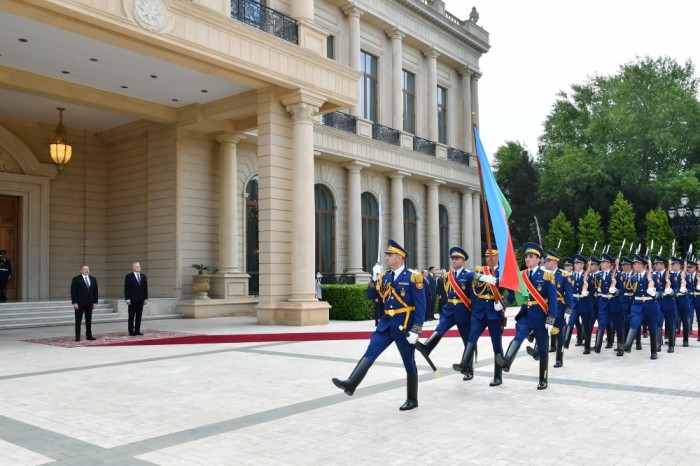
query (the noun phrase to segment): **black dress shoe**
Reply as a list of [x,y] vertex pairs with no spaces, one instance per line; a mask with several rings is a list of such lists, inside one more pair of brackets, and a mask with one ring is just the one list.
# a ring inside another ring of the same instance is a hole
[[658,353],[655,352],[651,353],[651,355],[650,359],[655,360],[658,358],[657,354]]
[[75,341],[77,342],[81,341],[80,338],[76,338]]
[[636,350],[642,350],[642,346],[641,343],[637,343],[636,346]]
[[465,381],[473,380],[474,376],[473,372],[468,372],[464,375],[463,380]]
[[683,341],[682,346],[684,347],[688,347],[689,345],[688,341],[686,340],[687,341]]
[[671,346],[669,348],[668,346],[667,352],[670,353],[674,353],[674,348],[675,347]]
[[542,390],[547,388],[548,384],[547,380],[540,380],[537,387],[537,390]]
[[135,335],[143,335],[143,333],[137,332],[136,331]]
[[410,410],[418,407],[418,403],[417,400],[409,399],[407,399],[405,403],[399,408],[401,412],[402,411]]
[[564,366],[563,365],[563,361],[560,359],[558,359],[554,362],[556,363],[552,366],[556,368]]
[[492,387],[501,385],[503,382],[501,377],[494,377],[494,378],[490,383],[489,385]]
[[135,336],[135,333],[131,332],[129,332],[129,336]]
[[97,339],[91,336],[89,337],[87,337],[86,340],[88,340],[93,341]]

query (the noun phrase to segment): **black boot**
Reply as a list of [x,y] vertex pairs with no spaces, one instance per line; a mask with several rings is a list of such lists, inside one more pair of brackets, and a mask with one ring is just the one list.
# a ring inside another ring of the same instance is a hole
[[627,336],[626,340],[622,347],[623,351],[628,353],[631,352],[631,347],[634,340],[638,332],[634,329],[630,329]]
[[582,346],[584,345],[583,334],[583,329],[582,325],[578,322],[577,321],[575,325],[576,329],[576,342],[575,346]]
[[599,328],[596,335],[596,340],[594,348],[595,353],[600,353],[601,351],[602,343],[605,330],[603,328],[602,330]]
[[539,374],[539,382],[537,388],[538,390],[542,390],[548,387],[547,375],[548,371],[548,358],[547,357],[540,359]]
[[417,340],[416,345],[422,344],[426,349],[428,354],[429,354],[433,351],[443,337],[444,336],[434,331],[423,344]]
[[497,386],[502,384],[502,369],[500,365],[496,362],[494,364],[494,377],[490,384],[491,387]]
[[688,343],[689,337],[689,326],[686,322],[683,326],[683,331],[682,333],[683,337],[682,346],[684,347],[688,347],[689,345],[689,341]]
[[642,336],[641,328],[638,328],[636,334],[636,350],[642,350],[642,346],[641,341]]
[[662,350],[663,342],[663,334],[661,329],[657,329],[656,339],[652,338],[651,342],[655,341],[656,343],[656,350],[657,352]]
[[567,349],[569,348],[570,343],[572,335],[573,329],[573,327],[567,327],[565,339],[564,344],[564,348]]
[[675,341],[676,337],[675,333],[671,332],[670,336],[669,334],[668,347],[667,352],[670,353],[674,353],[675,349]]
[[476,343],[468,343],[463,353],[462,359],[459,364],[453,364],[453,369],[465,375],[464,380],[471,380],[473,377],[473,358],[476,351]]
[[555,368],[562,367],[563,365],[563,344],[558,339],[557,341],[556,354],[556,358],[554,366]]
[[535,337],[534,330],[533,330],[527,335],[526,339],[531,343],[534,341]]
[[521,343],[516,343],[516,341],[512,340],[506,352],[505,357],[498,353],[495,357],[496,362],[505,372],[509,372],[509,370],[514,360],[521,345]]
[[534,346],[535,347],[526,346],[526,351],[534,360],[538,361],[540,359],[537,342]]
[[605,348],[608,349],[613,348],[614,336],[613,327],[612,329],[612,324],[609,324],[606,330],[606,344]]
[[418,377],[417,373],[415,374],[407,374],[407,399],[405,403],[399,408],[402,411],[410,410],[418,407],[417,393],[418,391]]
[[357,387],[361,382],[367,373],[373,362],[368,359],[363,357],[359,362],[348,379],[343,381],[333,377],[332,382],[338,387],[345,391],[346,395],[352,396],[354,393]]
[[656,360],[658,356],[657,355],[657,351],[658,351],[656,343],[657,335],[653,333],[650,332],[650,340],[651,346],[650,344],[651,350],[651,358],[652,360]]
[[556,342],[557,338],[556,335],[550,335],[550,342],[549,351],[547,352],[553,353],[551,352],[556,352]]
[[592,335],[591,331],[586,331],[586,333],[584,339],[584,349],[583,354],[590,354],[591,350],[591,343]]
[[620,332],[616,332],[617,336],[617,341],[618,341],[616,349],[616,356],[620,357],[624,356],[624,352],[625,340],[623,336],[622,330],[618,331]]

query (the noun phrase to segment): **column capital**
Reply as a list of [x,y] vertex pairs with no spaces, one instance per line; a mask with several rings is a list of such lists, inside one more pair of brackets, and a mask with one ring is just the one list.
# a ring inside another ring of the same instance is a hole
[[424,183],[424,184],[430,188],[436,188],[442,185],[446,184],[446,182],[442,180],[436,179],[432,179],[434,180],[429,180]]
[[409,172],[399,171],[395,171],[389,174],[388,173],[388,177],[392,179],[402,179],[411,175]]
[[354,2],[349,2],[341,7],[341,9],[345,15],[352,17],[356,17],[358,18],[362,16],[364,12],[365,11],[356,6]]
[[313,122],[313,118],[325,101],[326,100],[314,93],[301,89],[281,94],[279,98],[281,102],[289,113],[291,113],[293,122]]
[[390,38],[393,40],[402,40],[405,36],[406,34],[399,29],[398,26],[396,26],[385,30],[385,32],[388,36]]
[[370,164],[365,162],[359,161],[354,161],[341,165],[348,170],[348,171],[356,173],[360,171],[364,168],[366,168],[370,167]]
[[440,55],[440,53],[436,51],[434,47],[433,48],[432,46],[422,50],[422,52],[426,58],[437,59]]
[[229,144],[233,145],[237,145],[242,140],[246,139],[245,135],[241,133],[226,131],[220,131],[222,132],[212,133],[211,138],[217,141],[221,145]]
[[469,195],[471,196],[474,192],[474,190],[465,187],[465,188],[460,189],[460,193],[464,195]]
[[474,73],[474,71],[467,65],[465,65],[457,69],[458,72],[461,76],[466,77],[471,77]]

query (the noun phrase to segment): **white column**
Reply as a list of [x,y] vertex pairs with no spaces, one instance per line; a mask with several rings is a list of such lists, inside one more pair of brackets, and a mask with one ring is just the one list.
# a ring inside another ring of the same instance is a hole
[[314,21],[314,0],[295,0],[290,3],[290,16],[298,20],[303,20]]
[[445,182],[438,180],[432,180],[426,183],[427,189],[427,216],[428,220],[427,231],[428,261],[429,266],[439,264],[440,260],[440,232],[439,209],[439,186]]
[[480,259],[481,253],[481,227],[480,222],[481,202],[479,193],[474,193],[472,197],[473,213],[472,220],[473,242],[473,252],[474,252],[472,265],[481,265],[482,259]]
[[[360,69],[360,55],[361,51],[360,38],[360,18],[364,11],[351,4],[350,4],[342,8],[342,11],[348,16],[349,26],[348,30],[349,52],[349,57],[348,64],[350,68],[359,71]],[[350,115],[359,116],[359,106],[357,105],[350,108]],[[358,82],[358,94],[361,99],[362,97],[359,93],[359,80]]]
[[391,180],[391,236],[390,238],[397,242],[403,247],[405,247],[404,243],[403,206],[403,200],[404,196],[403,191],[403,178],[409,173],[401,172],[395,172],[389,176]]
[[470,129],[469,131],[464,131],[462,145],[463,143],[463,150],[469,153],[474,153],[473,146],[473,138],[471,130],[473,123],[471,114],[472,110],[471,91],[471,78],[472,72],[465,66],[459,70],[462,77],[462,127]]
[[403,69],[402,65],[403,61],[402,56],[402,40],[405,35],[398,28],[394,27],[385,31],[392,40],[392,127],[399,130],[403,131],[403,94],[402,75]]
[[468,253],[470,258],[474,258],[474,251],[473,230],[471,226],[473,219],[473,207],[472,192],[468,190],[462,190],[462,207],[461,211],[462,217],[461,227],[462,227],[461,245]]
[[216,135],[215,139],[220,143],[219,190],[219,244],[218,267],[220,273],[241,273],[241,264],[239,264],[237,239],[238,235],[238,204],[239,200],[237,185],[237,144],[244,136],[228,133]]
[[290,302],[317,301],[315,297],[315,223],[314,190],[314,171],[313,118],[322,104],[321,100],[302,95],[292,99],[282,100],[288,112],[292,114],[293,129],[292,194],[292,233],[291,264],[293,264],[293,272],[291,278]]
[[362,162],[353,162],[344,166],[348,171],[348,264],[347,274],[356,274],[362,272],[362,224],[361,201],[361,169],[370,165]]
[[476,114],[477,127],[481,130],[479,115],[478,89],[478,81],[481,76],[481,73],[473,73],[471,80],[471,97],[472,113]]
[[427,117],[429,125],[428,139],[432,141],[438,141],[438,128],[437,105],[437,58],[440,54],[432,47],[431,47],[423,51],[428,60],[428,87],[427,91],[428,99],[428,115]]

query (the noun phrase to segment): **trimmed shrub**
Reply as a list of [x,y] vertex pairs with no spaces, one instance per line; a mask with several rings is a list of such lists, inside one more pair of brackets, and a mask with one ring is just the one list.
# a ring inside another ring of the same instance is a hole
[[332,320],[348,320],[352,321],[373,319],[374,311],[374,302],[366,298],[367,285],[322,285],[323,300],[328,302],[331,306],[329,318]]

